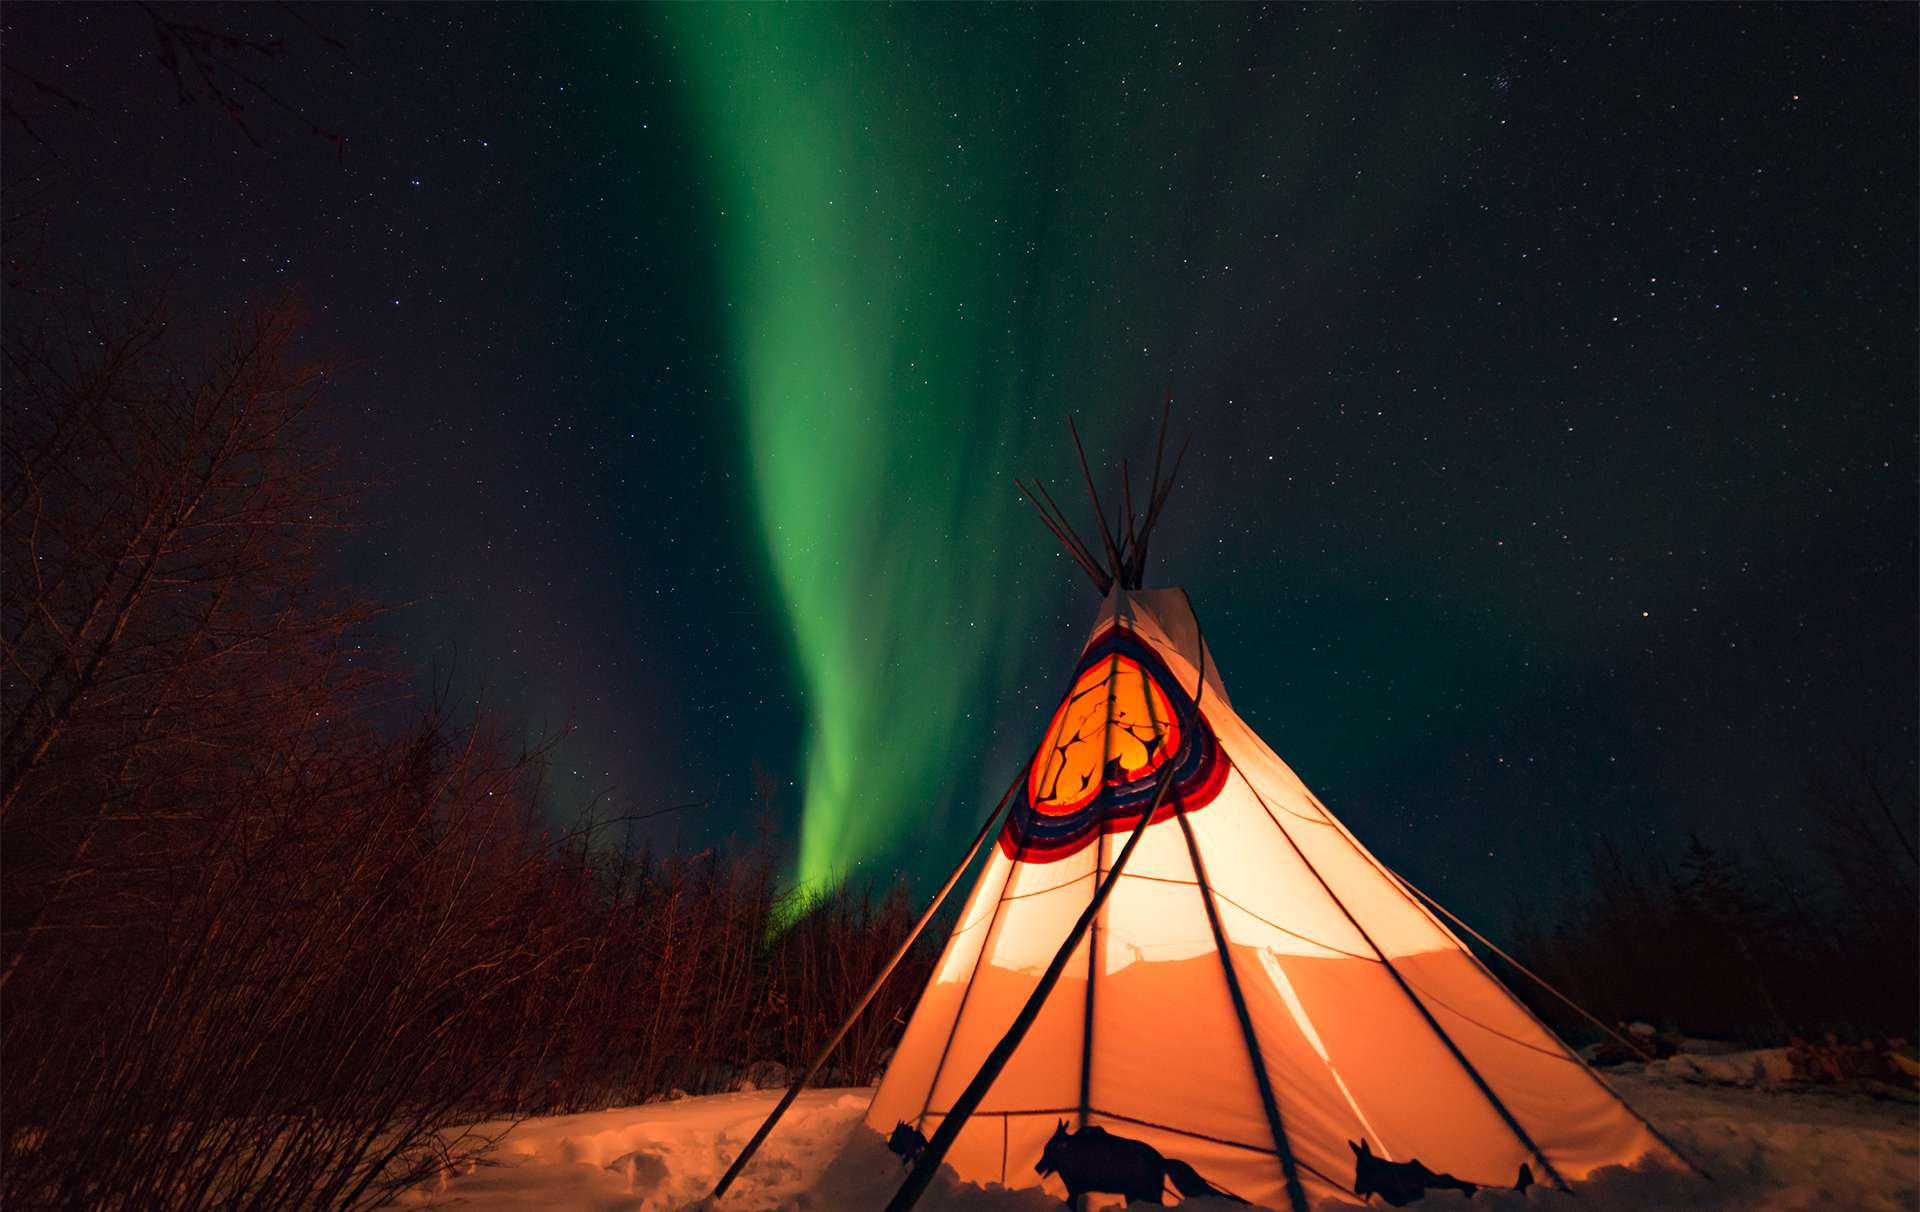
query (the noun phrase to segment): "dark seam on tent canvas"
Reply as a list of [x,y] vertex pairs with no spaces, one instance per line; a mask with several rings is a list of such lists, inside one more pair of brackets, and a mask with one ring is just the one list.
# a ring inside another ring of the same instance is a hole
[[[1551,1039],[1555,1041],[1567,1055],[1603,1093],[1612,1098],[1678,1159],[1702,1178],[1712,1181],[1712,1175],[1673,1143],[1662,1131],[1643,1115],[1590,1065],[1576,1053],[1522,1001],[1506,987],[1474,953],[1442,926],[1445,932],[1483,973]],[[1374,859],[1376,866],[1385,871],[1406,897],[1439,926],[1438,919],[1410,893],[1416,892],[1409,883]]]
[[1563,1190],[1570,1189],[1566,1181],[1486,1081],[1433,1016],[1431,1012],[1406,982],[1390,959],[1351,913],[1273,813],[1245,773],[1239,772],[1245,785],[1325,892],[1379,956],[1385,969],[1523,1146],[1534,1154],[1556,1186]]
[[[1073,1106],[1056,1107],[997,1109],[977,1109],[973,1114],[977,1116],[1042,1116],[1046,1115],[1063,1116],[1074,1114],[1079,1108]],[[929,1118],[942,1118],[951,1113],[951,1104],[947,1109],[937,1111],[931,1110],[927,1113]],[[1108,1114],[1095,1109],[1094,1114]]]
[[985,916],[977,917],[973,921],[957,926],[949,936],[951,938],[962,935],[988,923],[991,918],[992,911],[990,907]]
[[[1099,963],[1101,928],[1100,916],[1105,912],[1104,907],[1089,925],[1087,985],[1083,1009],[1083,1034],[1079,1083],[1079,1124],[1083,1129],[1087,1122],[1090,1089],[1096,980]],[[1110,763],[1119,657],[1117,649],[1108,660],[1106,718],[1103,732],[1101,761],[1096,774],[1101,783],[1095,797],[1107,795],[1107,768]],[[1106,832],[1097,828],[1094,839],[1096,879],[1090,891],[1090,899],[1098,893],[1099,881],[1105,877],[1104,864]],[[1151,696],[1149,691],[1149,707],[1151,711]],[[1116,625],[1118,621],[1118,610],[1116,606]]]
[[1285,1190],[1297,1212],[1307,1212],[1307,1201],[1296,1171],[1297,1164],[1281,1116],[1276,1095],[1253,1026],[1249,1010],[1234,967],[1194,834],[1184,812],[1175,814],[1186,842],[1222,971],[1247,1051],[1263,1106],[1281,1160]]
[[1085,880],[1094,878],[1098,875],[1098,871],[1090,871],[1074,878],[1048,887],[1005,897],[1006,901],[1015,901],[1055,892],[1071,887]]
[[1218,901],[1224,902],[1250,917],[1273,929],[1314,946],[1344,957],[1367,963],[1380,963],[1378,957],[1347,950],[1287,928],[1256,912],[1209,884],[1209,890]]
[[[1077,1111],[1077,1107],[1067,1106],[1063,1107],[1003,1109],[997,1110],[975,1110],[974,1115],[999,1116],[1038,1116],[1051,1115],[1058,1116],[1071,1115]],[[928,1118],[945,1118],[951,1111],[951,1105],[945,1110],[938,1111],[928,1110]],[[1095,1112],[1101,1114],[1105,1112]]]
[[1278,807],[1289,815],[1300,821],[1327,827],[1336,827],[1331,819],[1324,817],[1319,818],[1311,817],[1293,810],[1281,803]]

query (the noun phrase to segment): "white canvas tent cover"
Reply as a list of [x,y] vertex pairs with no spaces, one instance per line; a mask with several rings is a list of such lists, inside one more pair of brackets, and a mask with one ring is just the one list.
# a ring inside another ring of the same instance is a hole
[[1060,1119],[1145,1141],[1243,1198],[1279,1208],[1349,1193],[1355,1173],[1349,1141],[1487,1186],[1510,1186],[1523,1162],[1544,1182],[1576,1182],[1599,1167],[1670,1153],[1648,1126],[1497,980],[1336,818],[1233,710],[1183,590],[1129,590],[1116,583],[1107,596],[1072,683],[1014,797],[1007,823],[969,896],[865,1119],[883,1134],[903,1120],[930,1136],[1024,1005],[1165,775],[1170,791],[1027,1034],[945,1156],[963,1180],[1019,1187],[1043,1185],[1034,1165]]

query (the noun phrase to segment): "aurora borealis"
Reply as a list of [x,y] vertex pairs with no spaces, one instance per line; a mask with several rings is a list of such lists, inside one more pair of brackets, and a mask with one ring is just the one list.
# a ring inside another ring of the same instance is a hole
[[706,123],[718,148],[724,266],[758,520],[790,629],[806,707],[803,814],[797,872],[804,881],[831,879],[862,857],[886,854],[920,823],[886,805],[921,805],[940,814],[945,797],[995,777],[956,777],[941,741],[970,727],[990,658],[1031,612],[999,601],[995,575],[1014,506],[1007,485],[1024,426],[1014,376],[981,372],[1019,358],[1016,318],[995,283],[1003,267],[954,255],[954,248],[980,245],[1017,212],[1009,197],[955,163],[924,81],[855,60],[840,48],[881,33],[876,11],[808,13],[738,8],[671,11],[701,49],[692,65]]
[[[664,12],[690,68],[703,133],[715,150],[723,270],[760,525],[787,609],[808,719],[800,875],[824,879],[853,859],[890,853],[925,822],[875,805],[937,806],[954,791],[947,741],[970,753],[980,728],[969,705],[995,684],[988,666],[1036,617],[1032,594],[1005,593],[1006,551],[1033,547],[1007,524],[1026,511],[1007,490],[1014,473],[1071,474],[1058,433],[1065,410],[1095,408],[1131,438],[1148,416],[1155,384],[1194,377],[1205,329],[1178,314],[1182,292],[1206,287],[1237,241],[1258,248],[1257,211],[1214,216],[1242,229],[1203,236],[1181,222],[1180,199],[1194,173],[1181,154],[1211,154],[1252,193],[1271,177],[1208,125],[1239,98],[1195,70],[1193,108],[1171,113],[1132,83],[1170,67],[1103,22],[1061,24],[1026,14],[939,16],[872,9],[689,8]],[[1201,20],[1166,13],[1177,43],[1218,50]],[[1443,118],[1439,140],[1417,149],[1390,140],[1360,157],[1439,155],[1449,142]],[[1172,289],[1118,299],[1115,280],[1150,281],[1157,273]],[[1308,215],[1289,187],[1267,190],[1293,220]],[[1287,152],[1310,159],[1317,129],[1304,124]],[[1075,89],[1052,85],[1048,65],[1064,57]],[[1355,220],[1309,216],[1309,226],[1329,233]]]
[[1916,739],[1915,166],[1911,8],[504,6],[331,8],[351,65],[274,10],[237,10],[289,43],[272,79],[287,99],[348,139],[341,156],[295,122],[263,120],[259,149],[205,111],[176,111],[140,24],[107,7],[10,6],[12,46],[110,84],[85,115],[36,110],[79,184],[54,236],[103,282],[131,272],[221,308],[292,286],[309,300],[314,349],[349,361],[337,387],[345,458],[373,488],[340,581],[398,603],[381,635],[425,689],[446,677],[535,736],[570,728],[555,751],[554,818],[700,804],[636,828],[633,841],[694,852],[754,834],[759,770],[775,789],[771,834],[797,879],[937,875],[1047,724],[1091,618],[1092,599],[1010,484],[1037,474],[1084,520],[1063,417],[1078,416],[1097,465],[1144,446],[1162,392],[1194,443],[1148,581],[1189,587],[1236,707],[1379,854],[1471,918],[1563,894],[1597,839],[1670,854],[1695,830],[1723,844],[1794,846],[1806,781],[1859,747],[1879,747],[1910,780]]

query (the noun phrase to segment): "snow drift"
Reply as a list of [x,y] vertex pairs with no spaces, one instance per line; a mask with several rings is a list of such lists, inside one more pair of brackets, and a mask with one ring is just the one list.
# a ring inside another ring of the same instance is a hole
[[[1853,1095],[1765,1086],[1707,1087],[1658,1072],[1610,1075],[1617,1089],[1714,1177],[1711,1182],[1659,1167],[1602,1170],[1573,1197],[1537,1187],[1525,1194],[1484,1191],[1469,1202],[1455,1192],[1434,1193],[1415,1206],[1509,1212],[1520,1208],[1577,1212],[1909,1212],[1920,1207],[1920,1142],[1913,1105]],[[672,1212],[702,1207],[707,1192],[779,1097],[773,1091],[715,1096],[478,1128],[506,1133],[491,1163],[450,1174],[411,1195],[411,1203],[483,1212]],[[714,1212],[879,1212],[898,1185],[904,1171],[878,1134],[860,1124],[871,1090],[821,1090],[804,1094]],[[1058,1212],[1061,1195],[957,1183],[948,1170],[919,1205],[932,1212]],[[1196,1198],[1180,1206],[1218,1211],[1235,1205]],[[1324,1200],[1320,1212],[1356,1206],[1352,1201]]]

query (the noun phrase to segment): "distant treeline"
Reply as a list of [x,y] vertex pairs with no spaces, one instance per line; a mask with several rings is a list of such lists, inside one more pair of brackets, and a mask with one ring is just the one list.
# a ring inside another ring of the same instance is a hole
[[[352,476],[333,459],[322,369],[297,361],[291,309],[257,313],[217,346],[181,336],[162,311],[105,319],[16,294],[6,332],[0,700],[5,735],[0,790],[0,1202],[9,1207],[289,1209],[373,1207],[414,1179],[485,1145],[442,1135],[475,1118],[585,1109],[729,1087],[751,1061],[795,1065],[818,1049],[913,920],[903,892],[784,894],[769,845],[667,858],[607,845],[608,830],[555,831],[541,805],[541,760],[474,713],[414,703],[366,645],[372,608],[332,589],[322,573],[327,542],[349,523]],[[835,1056],[834,1078],[871,1082],[929,968],[918,953]]]
[[[1516,956],[1605,1022],[1642,1021],[1666,1031],[1767,1045],[1834,1034],[1847,1041],[1914,1037],[1920,1016],[1920,864],[1916,863],[1914,831],[1920,815],[1909,758],[1869,750],[1812,779],[1803,795],[1804,815],[1789,858],[1757,838],[1746,857],[1713,847],[1695,835],[1676,864],[1657,856],[1630,857],[1605,840],[1592,853],[1592,878],[1551,922],[1517,911],[1513,931]],[[1570,1039],[1592,1038],[1596,1031],[1520,977],[1501,974]]]

